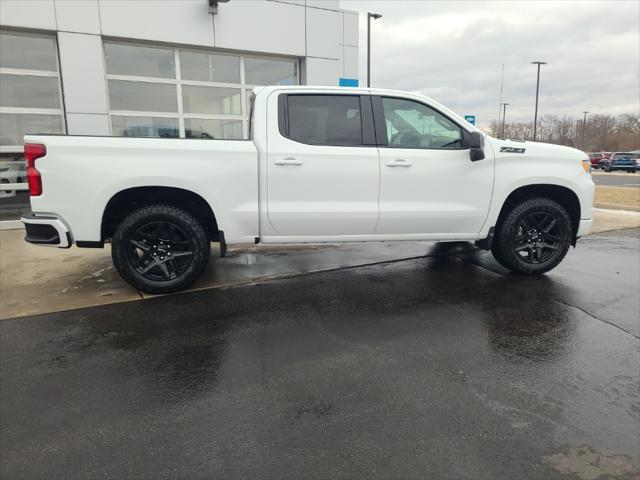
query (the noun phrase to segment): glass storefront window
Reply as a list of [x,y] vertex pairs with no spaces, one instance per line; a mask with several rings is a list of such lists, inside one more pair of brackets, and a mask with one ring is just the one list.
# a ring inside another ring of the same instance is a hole
[[5,221],[18,220],[21,215],[30,211],[30,201],[29,192],[26,190],[4,190],[0,190],[0,221]]
[[243,139],[242,126],[242,122],[234,120],[189,119],[185,119],[185,130],[186,138],[215,139]]
[[293,85],[297,84],[297,66],[296,62],[289,60],[277,60],[248,57],[245,60],[245,67],[246,83],[254,85]]
[[0,113],[0,146],[15,146],[18,152],[22,151],[23,138],[25,134],[52,133],[57,134],[64,133],[63,119],[61,115],[22,114],[10,113]]
[[159,83],[150,83],[130,81],[109,80],[108,84],[109,88],[109,97],[111,110],[132,111],[177,112],[177,106],[176,89],[175,85]]
[[[169,137],[168,130],[156,127],[157,121],[166,121],[164,115],[170,117],[179,138],[211,138],[230,139],[247,138],[249,129],[249,97],[251,87],[261,85],[293,85],[298,83],[296,59],[256,57],[213,52],[117,43],[106,41],[104,47],[107,75],[112,135]],[[164,114],[159,120],[154,114]]]
[[26,75],[0,74],[0,106],[5,107],[34,108],[60,109],[60,99],[58,86],[59,82],[57,77],[49,77]]
[[137,46],[115,43],[105,43],[104,46],[106,70],[108,74],[160,78],[175,78],[175,63],[173,50],[153,47]]
[[237,115],[241,115],[241,90],[234,88],[224,88],[184,85],[182,88],[184,113],[214,114]]
[[182,80],[188,80],[240,84],[240,56],[235,56],[200,53],[185,51],[180,51],[180,62],[181,76]]
[[51,36],[36,36],[12,32],[0,32],[0,67],[5,68],[48,71],[54,72],[58,71],[55,38]]
[[175,138],[179,138],[179,130],[177,118],[152,117],[138,116],[112,116],[112,120],[113,134],[117,136],[134,137],[146,137]]
[[30,211],[29,198],[29,194],[27,189],[26,168],[23,154],[16,153],[12,154],[0,154],[0,221],[11,220],[17,220],[24,213]]
[[0,185],[6,185],[17,184],[26,185],[27,180],[26,177],[26,165],[23,154],[16,153],[10,154],[3,154],[0,158]]
[[64,115],[61,92],[55,36],[46,34],[0,31],[0,146],[2,150],[0,154],[0,221],[11,220],[18,220],[22,213],[29,211],[29,198],[23,151],[24,135],[43,133],[65,133]]

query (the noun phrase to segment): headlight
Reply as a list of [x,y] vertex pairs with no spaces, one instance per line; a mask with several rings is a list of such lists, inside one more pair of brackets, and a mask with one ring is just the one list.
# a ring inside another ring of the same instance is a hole
[[589,160],[587,159],[583,159],[581,163],[582,163],[582,167],[586,173],[591,173],[591,164]]

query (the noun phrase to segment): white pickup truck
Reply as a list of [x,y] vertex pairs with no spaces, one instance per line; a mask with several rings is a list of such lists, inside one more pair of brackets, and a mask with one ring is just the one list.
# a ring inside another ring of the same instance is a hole
[[521,274],[537,274],[549,271],[563,259],[569,247],[591,230],[594,188],[587,155],[575,149],[548,144],[503,140],[489,137],[443,105],[417,94],[389,90],[310,87],[259,87],[251,97],[250,140],[120,138],[81,136],[27,135],[25,148],[32,212],[22,217],[30,243],[60,247],[100,247],[110,241],[114,265],[125,280],[145,292],[162,293],[184,289],[199,277],[208,262],[211,242],[220,242],[222,256],[228,243],[295,244],[299,243],[404,240],[475,241],[480,248],[489,249],[502,265]]

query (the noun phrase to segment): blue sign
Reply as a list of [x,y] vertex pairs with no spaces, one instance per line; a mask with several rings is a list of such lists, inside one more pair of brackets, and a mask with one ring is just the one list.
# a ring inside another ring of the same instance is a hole
[[474,115],[465,115],[464,118],[466,121],[474,125],[476,124],[476,116]]
[[359,83],[358,79],[340,78],[339,81],[339,86],[344,87],[358,87]]

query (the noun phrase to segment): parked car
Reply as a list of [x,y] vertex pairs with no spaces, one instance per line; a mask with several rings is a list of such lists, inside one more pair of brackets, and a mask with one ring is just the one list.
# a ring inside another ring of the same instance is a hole
[[637,170],[637,163],[635,158],[633,154],[629,153],[621,152],[617,152],[612,154],[608,160],[603,164],[605,172],[610,172],[618,170],[626,171],[634,174]]
[[[4,162],[0,163],[0,183],[6,185],[13,185],[23,183],[26,176],[24,161],[11,161],[9,162]],[[16,190],[0,190],[0,198],[16,197]]]
[[600,152],[593,152],[588,154],[591,165],[592,168],[596,169],[600,168],[600,161],[604,158],[602,153]]
[[273,86],[256,88],[251,98],[251,139],[245,141],[25,135],[32,211],[23,217],[29,243],[62,247],[100,247],[110,241],[114,266],[126,281],[144,292],[163,293],[184,289],[199,277],[208,263],[211,242],[219,242],[223,257],[228,243],[294,244],[298,243],[405,240],[475,241],[480,248],[491,250],[496,259],[508,269],[523,274],[540,274],[555,268],[578,238],[591,231],[594,187],[587,155],[571,147],[491,138],[440,103],[418,94],[375,89]]

